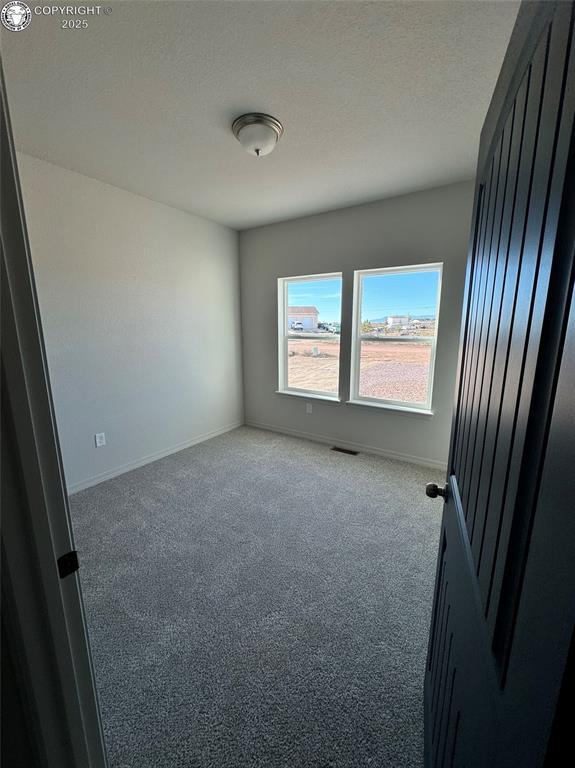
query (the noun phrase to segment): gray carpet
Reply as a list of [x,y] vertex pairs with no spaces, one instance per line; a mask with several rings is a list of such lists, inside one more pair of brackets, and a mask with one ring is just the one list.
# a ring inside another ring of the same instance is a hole
[[111,768],[301,768],[416,767],[422,765],[422,687],[441,507],[424,496],[424,483],[443,480],[439,472],[365,455],[355,457],[331,452],[327,446],[244,427],[72,496],[71,504],[99,695]]

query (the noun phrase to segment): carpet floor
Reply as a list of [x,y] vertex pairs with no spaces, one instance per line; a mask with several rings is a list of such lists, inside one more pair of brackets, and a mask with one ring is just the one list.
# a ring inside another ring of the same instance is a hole
[[111,768],[416,768],[422,765],[423,735],[422,689],[441,509],[424,495],[425,482],[443,480],[440,472],[367,455],[349,456],[312,442],[243,427],[71,496],[71,506],[98,691]]

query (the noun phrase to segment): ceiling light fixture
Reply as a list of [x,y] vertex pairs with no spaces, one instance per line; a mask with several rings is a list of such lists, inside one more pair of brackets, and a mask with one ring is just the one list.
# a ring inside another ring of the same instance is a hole
[[247,152],[259,158],[272,152],[283,133],[283,126],[277,119],[269,115],[261,113],[247,113],[236,118],[232,125],[232,132]]

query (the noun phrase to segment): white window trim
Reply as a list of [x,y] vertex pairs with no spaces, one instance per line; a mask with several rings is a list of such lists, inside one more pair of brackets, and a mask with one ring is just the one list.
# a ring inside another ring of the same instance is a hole
[[[352,333],[350,384],[350,404],[417,412],[427,415],[433,415],[432,404],[437,340],[440,314],[440,304],[443,262],[425,264],[354,271]],[[364,276],[407,273],[412,272],[431,272],[439,271],[437,294],[435,336],[431,339],[427,337],[393,337],[377,340],[381,343],[397,342],[406,343],[426,343],[432,346],[429,373],[427,399],[423,404],[406,401],[392,400],[360,396],[359,391],[361,337],[360,328],[362,309],[362,286]]]
[[411,406],[397,405],[395,401],[384,401],[375,398],[371,399],[354,400],[350,400],[346,401],[346,404],[357,406],[363,406],[372,407],[412,414],[419,416],[433,416],[435,412],[432,410]]
[[299,397],[307,399],[313,399],[336,403],[342,402],[340,397],[335,395],[332,396],[328,394],[320,394],[313,390],[293,389],[288,391],[282,390],[276,390],[276,394],[287,395],[291,397]]
[[[278,278],[278,386],[277,393],[329,400],[335,402],[340,402],[339,387],[338,380],[338,391],[332,394],[325,391],[288,387],[288,335],[286,331],[287,326],[288,288],[290,283],[305,281],[314,281],[336,279],[342,280],[342,293],[343,291],[343,277],[342,272],[332,272],[319,274],[283,277]],[[340,351],[341,349],[341,306],[340,308]],[[302,339],[307,337],[303,334]]]

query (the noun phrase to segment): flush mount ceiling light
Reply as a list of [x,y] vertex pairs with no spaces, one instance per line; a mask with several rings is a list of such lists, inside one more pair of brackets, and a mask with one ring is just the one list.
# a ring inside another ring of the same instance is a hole
[[261,113],[247,113],[236,118],[232,125],[232,132],[247,152],[255,156],[260,157],[271,153],[283,133],[283,126],[277,119],[269,115]]

